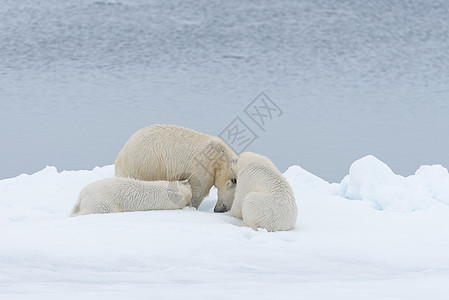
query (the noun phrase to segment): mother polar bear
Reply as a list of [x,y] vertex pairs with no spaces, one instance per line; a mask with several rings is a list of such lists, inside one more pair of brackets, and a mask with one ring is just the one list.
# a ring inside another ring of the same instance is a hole
[[208,194],[213,184],[218,190],[218,200],[226,202],[233,200],[235,188],[235,181],[232,176],[232,159],[237,156],[221,138],[200,133],[193,130],[173,125],[154,125],[139,130],[126,142],[115,161],[115,174],[119,177],[127,177],[147,181],[160,180],[175,181],[188,179],[192,189],[192,206],[198,208],[202,201]]

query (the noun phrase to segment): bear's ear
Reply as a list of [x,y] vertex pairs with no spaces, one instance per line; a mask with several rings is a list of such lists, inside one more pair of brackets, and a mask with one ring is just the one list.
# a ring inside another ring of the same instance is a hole
[[221,156],[224,153],[221,144],[214,140],[210,140],[207,144],[208,145],[204,148],[203,153],[205,156],[210,157],[214,159]]
[[225,153],[225,149],[223,145],[221,143],[217,142],[215,142],[215,148],[218,150],[216,151],[220,153],[217,154],[223,155]]
[[233,157],[232,161],[232,165],[235,165],[237,163],[238,157]]
[[208,146],[214,147],[218,146],[217,145],[216,141],[212,140],[211,139],[208,143]]
[[221,150],[221,144],[214,140],[209,140],[209,141],[206,147],[206,151],[207,150],[211,151],[209,150],[213,149],[217,151]]
[[235,184],[236,182],[233,181],[236,179],[231,179],[233,180],[228,180],[226,183],[226,187],[227,189],[231,189]]

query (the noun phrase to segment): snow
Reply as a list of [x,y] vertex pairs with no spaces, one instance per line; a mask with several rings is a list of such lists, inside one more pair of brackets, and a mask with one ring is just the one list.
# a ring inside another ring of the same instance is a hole
[[342,191],[342,195],[348,199],[365,200],[370,202],[375,208],[383,210],[389,208],[409,211],[429,207],[435,200],[449,205],[449,175],[448,170],[440,165],[426,166],[422,166],[414,175],[407,177],[394,174],[392,170],[384,163],[373,156],[368,156],[357,161],[352,164],[349,173],[343,180],[341,184]]
[[214,189],[198,210],[187,208],[175,211],[156,211],[68,217],[80,190],[87,184],[96,180],[113,176],[113,166],[97,167],[90,171],[58,171],[52,166],[39,172],[0,181],[0,299],[125,299],[270,299],[283,297],[292,299],[446,299],[449,292],[449,217],[449,174],[443,166],[423,166],[413,175],[405,177],[394,174],[388,166],[371,155],[353,163],[348,174],[341,183],[329,183],[298,166],[292,166],[284,173],[295,193],[299,208],[297,227],[293,231],[269,233],[264,230],[255,231],[240,226],[241,221],[223,214],[212,213],[217,194]]

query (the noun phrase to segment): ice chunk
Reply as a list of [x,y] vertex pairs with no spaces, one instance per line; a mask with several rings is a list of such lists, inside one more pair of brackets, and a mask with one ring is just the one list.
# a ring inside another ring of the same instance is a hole
[[[412,211],[428,207],[437,199],[443,199],[446,201],[447,192],[444,186],[444,171],[435,169],[437,171],[430,171],[431,176],[427,174],[424,167],[421,175],[405,177],[396,174],[384,163],[372,155],[369,155],[358,160],[351,165],[349,173],[341,182],[341,192],[343,197],[353,200],[362,200],[370,202],[375,208],[380,210],[391,209],[406,211]],[[432,193],[437,193],[439,196],[432,196]]]

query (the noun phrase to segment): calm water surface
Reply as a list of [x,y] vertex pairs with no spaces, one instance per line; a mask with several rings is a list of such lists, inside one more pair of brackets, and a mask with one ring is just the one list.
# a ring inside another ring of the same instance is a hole
[[[141,128],[156,123],[182,125],[217,136],[238,116],[258,137],[246,149],[268,155],[283,172],[290,165],[297,164],[329,181],[341,181],[353,161],[370,153],[385,161],[397,174],[410,175],[422,164],[449,164],[449,2],[445,1],[162,1],[127,0],[121,1],[51,1],[7,1],[0,6],[0,179],[37,171],[48,165],[56,165],[59,170],[90,169],[98,165],[112,164],[122,146],[132,133]],[[263,90],[283,113],[277,114],[261,128],[243,111]]]

